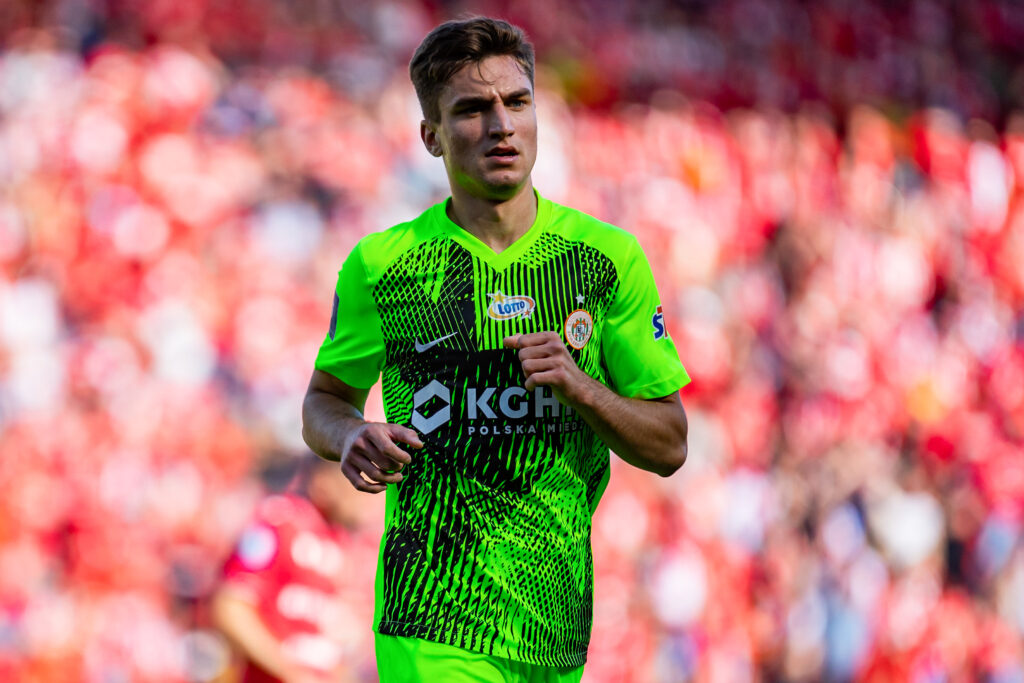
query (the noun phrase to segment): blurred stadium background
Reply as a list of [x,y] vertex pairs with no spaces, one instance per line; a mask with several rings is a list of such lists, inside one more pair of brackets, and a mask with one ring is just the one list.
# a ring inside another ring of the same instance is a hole
[[[542,141],[535,181],[542,193],[635,231],[653,262],[672,335],[695,382],[683,393],[691,424],[690,460],[679,474],[665,481],[618,465],[594,524],[598,601],[587,681],[1024,681],[1024,4],[1007,0],[705,0],[517,2],[286,0],[3,0],[0,17],[0,680],[92,682],[232,680],[235,670],[209,619],[206,600],[232,542],[261,494],[266,466],[302,453],[299,407],[316,349],[326,330],[336,271],[358,237],[415,214],[447,190],[441,165],[423,151],[417,136],[419,113],[405,70],[411,51],[433,23],[468,11],[501,15],[525,27],[538,47]],[[350,608],[352,671],[372,677],[371,586],[353,573]],[[370,536],[381,530],[382,498],[367,498]]]

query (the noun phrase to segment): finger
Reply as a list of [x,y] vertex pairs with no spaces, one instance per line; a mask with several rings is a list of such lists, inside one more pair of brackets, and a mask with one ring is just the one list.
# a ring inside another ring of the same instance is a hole
[[522,369],[527,378],[534,374],[555,369],[559,366],[559,362],[556,358],[548,357],[525,360],[522,363]]
[[393,424],[386,425],[390,434],[393,439],[419,449],[425,447],[417,432],[401,425]]
[[[399,467],[412,462],[412,457],[406,452],[398,447],[392,440],[388,433],[381,434],[377,432],[368,432],[366,436],[369,441],[376,449],[378,453],[394,462]],[[390,463],[382,461],[373,456],[372,460],[384,469],[395,469]]]
[[539,386],[561,387],[565,382],[565,376],[560,369],[556,368],[545,371],[534,373],[528,376],[524,386],[528,391],[531,391]]
[[369,492],[375,493],[386,488],[387,483],[394,483],[396,482],[377,481],[376,479],[383,475],[373,464],[364,458],[353,455],[350,458],[348,465],[351,476],[348,475],[351,482],[353,475],[362,485],[362,489],[357,482],[354,482],[356,487]]
[[524,361],[533,359],[563,355],[569,355],[564,345],[558,339],[554,343],[546,342],[543,344],[531,346],[525,346],[521,348],[518,354],[520,361]]
[[522,334],[516,336],[517,342],[516,348],[522,350],[530,347],[542,345],[552,337],[558,338],[553,332],[537,332],[535,333]]
[[341,469],[342,473],[357,490],[370,493],[377,493],[386,490],[386,486],[382,484],[377,484],[369,482],[362,477],[354,466],[346,463]]
[[394,471],[390,472],[382,468],[366,457],[359,454],[353,453],[350,457],[350,461],[354,467],[372,482],[381,483],[397,483],[403,480],[403,475],[398,471]]
[[503,339],[503,348],[518,349],[519,347],[519,342],[521,335],[511,335],[513,336],[508,336]]

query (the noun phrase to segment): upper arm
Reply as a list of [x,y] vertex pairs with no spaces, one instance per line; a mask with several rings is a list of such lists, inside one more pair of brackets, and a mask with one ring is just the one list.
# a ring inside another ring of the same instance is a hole
[[321,370],[314,370],[306,394],[307,399],[316,394],[326,394],[342,400],[350,405],[360,412],[364,412],[366,401],[370,390],[352,386],[344,382],[335,376]]
[[650,267],[638,243],[632,238],[618,256],[615,264],[618,281],[618,288],[605,320],[605,327],[602,338],[602,355],[609,372],[612,385],[617,393],[626,397],[646,399],[651,397],[666,396],[668,392],[677,390],[689,382],[689,377],[679,359],[676,348],[665,327],[660,299]]
[[371,280],[363,260],[361,248],[359,244],[349,255],[340,271],[335,289],[330,324],[315,361],[315,369],[338,380],[334,385],[328,378],[314,379],[329,393],[341,393],[344,387],[371,387],[379,378],[385,356],[385,347],[381,321],[373,295]]
[[672,414],[678,420],[682,430],[684,438],[687,431],[687,417],[681,399],[679,391],[665,396],[643,400],[673,407]]
[[663,472],[659,472],[663,476],[668,476],[684,464],[688,454],[688,423],[686,414],[681,400],[680,393],[676,391],[669,395],[657,398],[645,399],[647,403],[657,403],[666,407],[658,418],[660,423],[669,427],[668,442],[676,455],[673,466]]

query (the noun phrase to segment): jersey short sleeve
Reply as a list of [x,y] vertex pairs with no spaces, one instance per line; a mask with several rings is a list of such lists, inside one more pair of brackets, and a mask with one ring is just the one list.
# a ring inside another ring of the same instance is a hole
[[633,238],[624,259],[616,263],[619,270],[619,290],[608,312],[603,333],[603,355],[615,392],[627,397],[646,399],[662,397],[674,393],[689,382],[690,378],[680,361],[675,345],[668,335],[661,304],[651,269],[637,241]]
[[332,313],[328,333],[320,348],[315,363],[316,369],[329,373],[349,385],[361,389],[371,388],[379,377],[385,354],[381,321],[372,296],[371,283],[362,257],[360,244],[353,249],[340,271],[334,295]]

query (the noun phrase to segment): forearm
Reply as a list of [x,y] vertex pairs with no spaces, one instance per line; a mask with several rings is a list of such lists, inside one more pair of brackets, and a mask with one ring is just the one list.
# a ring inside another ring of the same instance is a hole
[[297,673],[294,663],[290,661],[283,651],[280,643],[261,620],[256,609],[242,598],[232,593],[230,587],[222,589],[215,595],[212,606],[212,614],[215,625],[244,657],[267,673],[281,680],[294,680]]
[[633,466],[668,477],[682,466],[687,456],[687,420],[678,396],[659,400],[645,400],[622,397],[593,378],[585,376],[565,399],[573,408],[617,455]]
[[383,492],[388,485],[402,481],[401,469],[412,461],[411,455],[395,444],[402,443],[415,449],[422,448],[423,444],[416,432],[402,425],[364,421],[362,413],[369,390],[351,386],[324,371],[314,370],[303,404],[303,438],[312,451],[323,458],[341,463],[341,472],[357,490],[373,493]]
[[311,450],[322,458],[339,462],[342,454],[335,445],[348,443],[353,433],[365,423],[362,413],[356,407],[332,394],[319,391],[309,391],[304,399],[302,409],[302,437]]

